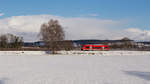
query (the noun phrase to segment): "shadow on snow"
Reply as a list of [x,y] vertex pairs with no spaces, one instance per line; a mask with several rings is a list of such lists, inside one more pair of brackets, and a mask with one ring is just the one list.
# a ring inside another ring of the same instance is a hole
[[146,72],[134,71],[125,71],[123,72],[129,75],[135,76],[146,80],[150,81],[150,72]]
[[5,82],[9,79],[5,78],[1,78],[0,80],[0,84],[5,84]]

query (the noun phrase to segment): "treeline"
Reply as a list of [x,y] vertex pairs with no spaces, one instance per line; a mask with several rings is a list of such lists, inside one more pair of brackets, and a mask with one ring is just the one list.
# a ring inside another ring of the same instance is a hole
[[23,38],[24,37],[20,37],[12,34],[2,34],[4,35],[0,35],[0,48],[20,48],[24,45]]
[[125,37],[121,39],[120,38],[120,42],[117,42],[110,45],[111,48],[114,49],[118,49],[116,48],[121,49],[125,49],[138,48],[138,45],[135,44],[137,43],[132,40],[126,37]]

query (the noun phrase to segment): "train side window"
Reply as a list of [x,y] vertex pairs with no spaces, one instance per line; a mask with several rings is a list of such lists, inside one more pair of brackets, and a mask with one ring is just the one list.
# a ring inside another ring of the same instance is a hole
[[103,47],[92,47],[95,49],[101,49]]
[[104,48],[108,48],[110,47],[106,47]]
[[89,48],[89,46],[86,46],[86,48]]

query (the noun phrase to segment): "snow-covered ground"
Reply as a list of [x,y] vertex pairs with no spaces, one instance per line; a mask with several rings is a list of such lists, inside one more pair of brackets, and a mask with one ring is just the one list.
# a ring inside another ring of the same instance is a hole
[[[0,84],[150,84],[150,55],[144,53],[143,51],[141,55],[140,52],[135,51],[140,54],[137,55],[132,53],[131,53],[127,55],[125,54],[117,55],[113,54],[105,56],[103,53],[103,55],[99,54],[92,55],[92,54],[81,55],[77,54],[71,54],[65,55],[67,54],[59,55],[47,55],[43,52],[37,52],[33,51],[29,53],[20,51],[20,52],[13,51],[7,52],[9,51],[1,51],[0,54]],[[123,53],[127,53],[125,50]]]
[[[91,55],[106,56],[112,56],[117,55],[122,56],[126,56],[129,55],[127,56],[134,55],[150,55],[150,51],[59,51],[56,53],[63,55]],[[51,52],[39,51],[0,51],[0,56],[3,55],[15,55],[19,56],[24,55],[36,55],[34,56],[39,55],[46,55]]]

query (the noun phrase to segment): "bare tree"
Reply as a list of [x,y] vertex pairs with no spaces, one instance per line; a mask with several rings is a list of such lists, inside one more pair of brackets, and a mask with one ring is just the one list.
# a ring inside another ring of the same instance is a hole
[[7,46],[8,40],[7,35],[1,35],[0,38],[0,48],[7,48]]
[[61,50],[64,50],[69,51],[75,49],[74,45],[72,40],[67,40],[63,41],[59,41],[58,44],[60,46]]
[[133,41],[127,37],[125,37],[120,40],[124,41]]
[[21,48],[23,45],[23,37],[16,36],[12,34],[7,34],[8,41],[9,43],[9,47],[12,48]]
[[132,40],[127,37],[122,38],[121,40],[124,44],[121,46],[124,48],[132,48],[133,46],[133,42],[132,44],[133,40]]
[[47,23],[42,24],[40,32],[40,35],[42,42],[43,40],[46,46],[47,47],[51,50],[54,55],[55,51],[60,49],[60,46],[58,45],[58,41],[60,41],[64,40],[65,36],[64,32],[62,27],[57,20],[51,20]]
[[21,48],[23,45],[23,38],[21,37],[16,36],[12,34],[3,34],[5,35],[1,35],[0,38],[0,47],[3,48]]

